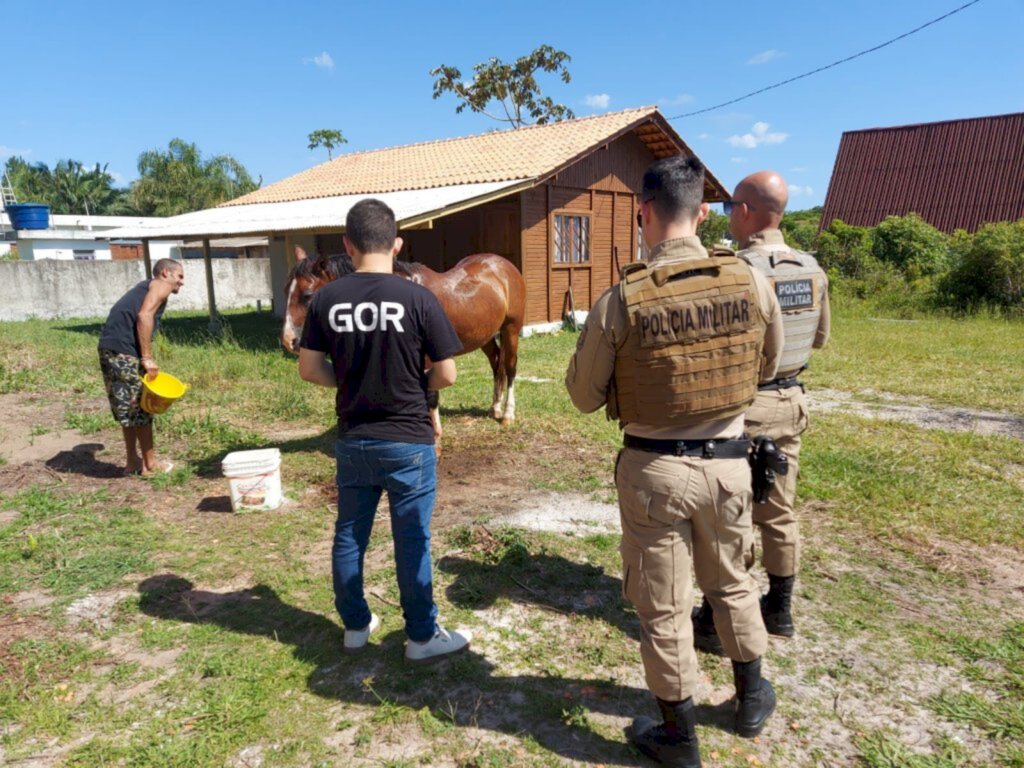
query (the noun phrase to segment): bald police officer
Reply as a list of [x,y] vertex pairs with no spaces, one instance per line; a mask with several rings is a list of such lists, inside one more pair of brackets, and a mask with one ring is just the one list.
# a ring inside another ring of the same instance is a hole
[[706,216],[703,166],[694,158],[673,157],[657,161],[645,173],[639,202],[644,241],[652,248],[650,260],[624,267],[621,282],[604,293],[591,310],[567,372],[566,385],[575,407],[589,413],[605,405],[609,418],[617,418],[626,433],[615,471],[622,525],[623,593],[635,605],[641,624],[641,651],[647,684],[656,697],[663,721],[636,718],[630,739],[645,754],[668,765],[699,766],[693,697],[698,675],[690,618],[692,603],[691,560],[700,586],[713,605],[718,628],[733,665],[737,696],[735,727],[740,736],[754,737],[775,708],[775,692],[760,673],[767,637],[758,606],[758,588],[748,569],[752,566],[751,481],[742,416],[754,398],[758,381],[774,376],[782,347],[782,322],[778,303],[766,279],[725,248],[709,255],[696,236],[696,227]]
[[[798,523],[794,508],[801,436],[809,422],[804,387],[796,378],[807,366],[812,350],[826,345],[831,327],[827,277],[812,255],[787,246],[779,227],[789,196],[785,180],[777,173],[762,170],[743,179],[736,187],[732,200],[726,204],[732,234],[742,248],[737,255],[770,279],[781,307],[785,334],[784,350],[775,378],[760,383],[757,397],[745,418],[749,435],[769,435],[788,459],[789,473],[777,478],[766,503],[754,505],[753,521],[761,531],[762,561],[770,582],[769,592],[762,598],[761,608],[768,633],[789,638],[795,633],[790,604],[799,563],[800,547]],[[706,600],[695,620],[695,634],[702,647],[715,646],[714,625],[710,616],[711,606]]]

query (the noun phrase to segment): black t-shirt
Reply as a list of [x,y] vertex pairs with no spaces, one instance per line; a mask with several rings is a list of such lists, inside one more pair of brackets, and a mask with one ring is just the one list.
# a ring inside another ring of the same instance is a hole
[[356,272],[335,280],[318,290],[312,299],[301,339],[301,347],[329,354],[338,385],[336,400],[339,435],[432,445],[435,439],[426,400],[425,357],[438,362],[459,353],[462,345],[436,297],[424,287],[400,277],[385,273]]
[[[105,349],[120,353],[141,357],[141,352],[136,330],[138,316],[150,286],[151,280],[145,280],[138,283],[118,300],[110,311],[106,322],[102,330],[98,345],[98,349]],[[159,327],[160,319],[166,307],[166,300],[155,311],[153,331],[154,338]]]

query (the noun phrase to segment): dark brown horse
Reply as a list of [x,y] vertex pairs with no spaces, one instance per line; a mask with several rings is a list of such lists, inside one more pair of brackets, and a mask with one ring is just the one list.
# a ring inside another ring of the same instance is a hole
[[[475,254],[462,259],[450,270],[439,273],[421,264],[395,261],[395,273],[425,287],[436,295],[463,345],[461,355],[480,349],[488,358],[494,378],[494,393],[491,415],[505,426],[513,423],[515,416],[514,380],[516,375],[518,342],[525,315],[525,283],[521,274],[509,260],[496,254]],[[296,353],[312,293],[325,284],[354,270],[351,260],[346,254],[325,257],[307,258],[303,249],[295,247],[296,262],[286,285],[286,307],[281,343],[288,352]]]

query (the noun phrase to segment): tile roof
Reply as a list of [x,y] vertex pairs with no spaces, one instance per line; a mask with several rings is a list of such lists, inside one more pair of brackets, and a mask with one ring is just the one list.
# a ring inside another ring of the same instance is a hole
[[836,218],[856,226],[874,226],[890,215],[905,215],[914,211],[941,231],[952,232],[960,228],[973,231],[986,222],[1014,220],[1024,217],[1024,113],[1012,114],[845,132],[842,136],[821,219],[823,227]]
[[[654,107],[644,107],[579,119],[512,130],[499,130],[473,136],[346,154],[223,204],[229,206],[287,201],[355,194],[380,194],[394,191],[438,188],[454,185],[521,180],[538,180],[551,174],[622,134],[632,129],[657,157],[692,152]],[[712,196],[725,190],[709,172],[709,186]]]

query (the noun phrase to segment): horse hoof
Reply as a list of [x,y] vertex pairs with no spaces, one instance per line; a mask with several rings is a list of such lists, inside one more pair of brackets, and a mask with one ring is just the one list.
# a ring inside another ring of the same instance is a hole
[[500,423],[502,427],[508,427],[514,425],[514,418],[510,417],[500,418]]

